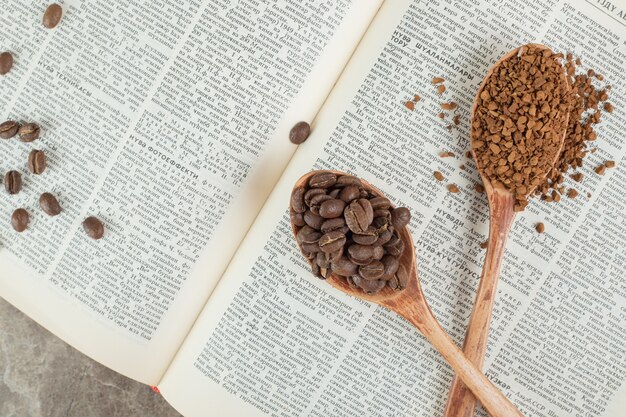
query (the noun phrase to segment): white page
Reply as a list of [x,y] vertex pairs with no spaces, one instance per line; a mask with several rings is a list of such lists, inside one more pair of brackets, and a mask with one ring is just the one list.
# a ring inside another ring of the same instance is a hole
[[[616,33],[607,46],[593,35],[579,34],[570,26],[557,29],[570,42],[585,46],[595,41],[596,48],[574,49],[614,85],[611,99],[617,110],[598,128],[598,152],[588,159],[581,195],[590,190],[593,199],[567,200],[557,206],[535,201],[518,217],[504,261],[485,372],[527,416],[619,416],[626,370],[623,347],[625,298],[623,288],[623,248],[626,243],[626,225],[618,213],[624,213],[624,181],[626,144],[612,139],[624,126],[624,79],[617,74],[623,69],[624,30],[591,7],[569,10],[570,4],[528,5],[518,2],[482,7],[405,1],[385,3],[319,117],[314,135],[295,156],[251,230],[160,386],[165,397],[186,416],[201,416],[219,408],[222,416],[441,416],[452,375],[450,369],[418,333],[393,313],[342,295],[311,276],[291,236],[286,210],[294,181],[311,168],[335,168],[363,176],[393,198],[397,204],[410,207],[420,275],[426,296],[442,324],[460,345],[471,308],[484,254],[478,246],[487,236],[487,207],[483,196],[472,191],[479,179],[473,163],[463,157],[439,159],[440,151],[453,151],[460,156],[469,148],[467,119],[474,93],[489,65],[510,48],[546,37],[557,50],[567,46],[549,27],[573,14],[590,23],[592,18]],[[459,102],[460,127],[447,131],[453,115],[438,119],[440,102]],[[563,283],[574,278],[590,282],[569,304],[558,300],[569,293]],[[592,256],[598,258],[610,252],[604,272],[596,261],[581,274],[570,268]],[[610,156],[619,166],[602,177],[593,176],[592,168]],[[429,80],[444,75],[449,92],[441,99]],[[600,326],[575,313],[584,305],[607,323]],[[423,96],[413,113],[402,106],[414,93]],[[447,182],[457,182],[462,193],[450,195],[444,187]],[[534,231],[535,221],[545,221],[548,231],[539,237]],[[523,26],[506,16],[524,13],[528,16]],[[431,175],[437,169],[449,179],[439,184]],[[577,252],[580,245],[587,244],[587,257]],[[604,248],[588,245],[588,240],[605,243]],[[598,230],[589,230],[592,224],[602,224]],[[611,302],[600,303],[599,294]],[[602,205],[613,208],[604,214]]]
[[[66,1],[63,22],[52,32],[39,24],[44,9],[11,0],[5,10],[14,13],[0,35],[0,43],[18,50],[15,70],[0,81],[3,116],[40,122],[43,138],[30,145],[1,140],[2,170],[18,166],[26,182],[20,195],[0,198],[0,215],[6,219],[16,207],[25,206],[33,215],[29,230],[18,236],[5,221],[0,227],[0,295],[73,346],[117,371],[146,383],[157,383],[296,147],[288,142],[288,131],[298,120],[311,120],[320,108],[376,10],[379,3],[358,4],[342,0],[319,4],[285,0],[274,2],[235,1],[231,2],[193,1],[163,5],[156,2]],[[48,153],[49,169],[40,177],[28,176],[23,164],[30,148],[41,147]],[[37,208],[37,197],[46,190],[57,194],[65,211],[57,218],[48,218]],[[107,233],[101,241],[90,241],[80,227],[81,220],[90,214],[103,218]]]

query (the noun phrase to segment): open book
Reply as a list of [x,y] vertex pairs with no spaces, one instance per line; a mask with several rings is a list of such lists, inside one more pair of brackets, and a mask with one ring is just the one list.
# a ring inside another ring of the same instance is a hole
[[[626,78],[626,3],[598,1],[550,1],[452,2],[393,0],[267,1],[229,1],[143,2],[66,0],[64,19],[56,30],[46,30],[38,23],[43,10],[19,0],[5,0],[0,46],[16,55],[14,71],[0,79],[1,117],[40,122],[43,138],[33,144],[49,153],[49,170],[39,178],[28,177],[20,195],[0,198],[0,217],[7,219],[15,208],[25,206],[33,215],[28,231],[17,235],[4,220],[0,226],[0,295],[67,342],[108,367],[146,384],[157,385],[166,399],[185,416],[436,416],[442,413],[452,375],[447,365],[412,327],[391,312],[343,295],[312,276],[292,237],[288,221],[289,194],[294,181],[310,169],[339,169],[365,178],[414,214],[410,226],[416,243],[419,273],[427,299],[444,328],[461,344],[484,255],[479,246],[488,231],[486,198],[471,189],[479,180],[474,164],[462,156],[469,147],[468,116],[475,92],[488,67],[508,50],[528,42],[542,42],[558,51],[572,51],[610,83],[615,111],[598,126],[597,152],[589,156],[579,198],[552,204],[535,201],[517,218],[503,266],[484,371],[527,416],[622,416],[626,407],[626,195]],[[22,167],[31,145],[0,140],[1,168]],[[437,75],[446,78],[445,100],[458,102],[459,126],[437,117],[442,100],[429,81]],[[44,191],[57,193],[65,212],[53,219],[44,215],[34,205]],[[102,241],[89,240],[79,225],[89,214],[102,218],[107,231]],[[287,141],[289,129],[301,119],[312,122],[312,136],[299,148]],[[438,169],[462,190],[453,195],[431,176]],[[618,165],[599,177],[591,169],[608,158]],[[416,93],[422,97],[412,112],[403,105]],[[546,233],[539,235],[532,229],[537,220],[546,223]],[[439,159],[440,151],[453,151],[457,158]]]

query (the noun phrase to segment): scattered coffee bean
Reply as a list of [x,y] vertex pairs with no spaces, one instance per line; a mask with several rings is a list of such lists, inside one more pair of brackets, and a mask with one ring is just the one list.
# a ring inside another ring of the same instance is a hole
[[44,152],[40,150],[32,150],[29,155],[28,162],[28,167],[30,171],[34,174],[39,175],[45,171],[46,167],[46,156]]
[[488,246],[489,241],[487,240],[482,242],[481,243],[480,245],[481,249],[486,249]]
[[310,262],[313,274],[321,278],[326,278],[331,274],[346,281],[350,285],[369,294],[379,291],[386,286],[398,290],[405,287],[407,278],[398,272],[399,258],[404,250],[404,243],[397,232],[407,225],[410,220],[410,212],[404,208],[394,208],[388,199],[379,195],[374,195],[365,189],[358,178],[344,175],[338,177],[330,171],[321,171],[312,176],[306,186],[293,190],[290,202],[290,216],[292,224],[296,231],[296,239],[306,259]]
[[28,226],[29,222],[29,215],[26,210],[22,208],[17,208],[13,213],[11,217],[11,223],[14,230],[20,233],[26,230]]
[[415,111],[414,110],[415,107],[413,102],[412,101],[408,101],[406,102],[405,102],[404,106],[411,111]]
[[614,108],[612,104],[607,102],[604,105],[604,110],[608,112],[608,113],[612,113],[614,110]]
[[594,170],[598,175],[603,175],[605,173],[606,167],[603,163],[602,165],[597,166]]
[[568,198],[576,198],[579,194],[577,190],[570,188],[567,192],[567,194],[566,194]]
[[443,110],[453,110],[457,108],[457,104],[454,102],[450,102],[446,103],[443,103],[440,105]]
[[485,190],[483,185],[476,183],[474,186],[475,191],[481,194],[484,193]]
[[[454,126],[455,125],[459,125],[460,123],[460,117],[459,115],[455,115],[453,119]],[[471,159],[471,155],[470,153],[470,157]]]
[[90,216],[83,221],[83,228],[87,235],[94,240],[98,240],[102,238],[104,234],[104,226],[102,222],[96,217]]
[[442,158],[453,157],[455,157],[455,154],[453,152],[447,151],[443,151],[445,152],[442,152],[438,155]]
[[0,53],[0,75],[2,76],[8,74],[12,68],[13,64],[13,57],[11,53],[7,51]]
[[414,97],[414,102],[416,103],[420,101],[421,99],[421,97],[419,95],[415,94]]
[[9,120],[0,124],[0,138],[5,139],[9,139],[13,137],[17,134],[19,129],[19,125],[18,123],[14,121]]
[[6,173],[4,179],[5,190],[10,194],[14,195],[19,193],[22,188],[22,181],[21,174],[17,171],[13,170]]
[[455,184],[448,184],[447,188],[450,193],[458,193],[460,191],[457,185]]
[[437,84],[445,82],[445,79],[442,77],[436,77],[432,79],[432,84]]
[[609,160],[605,162],[604,165],[606,168],[614,168],[616,164],[615,165],[615,161],[611,160]]
[[44,212],[50,216],[55,216],[61,213],[62,209],[57,199],[52,193],[46,192],[41,195],[39,199],[39,204],[41,208]]
[[536,231],[541,234],[542,233],[544,233],[545,229],[545,225],[541,222],[539,223],[537,223],[535,227]]
[[433,175],[437,181],[443,181],[445,178],[443,174],[439,171],[434,171]]
[[309,136],[311,131],[310,126],[306,121],[302,121],[295,124],[290,131],[289,136],[290,141],[295,144],[301,144],[307,140]]
[[437,116],[438,117],[441,119],[444,119],[445,118],[445,114],[444,112],[440,112]]
[[441,84],[437,86],[437,91],[439,95],[443,94],[446,90],[446,89],[445,85]]
[[578,172],[571,175],[570,176],[573,180],[577,182],[581,182],[583,178],[583,173]]
[[31,142],[35,140],[39,137],[40,131],[40,127],[35,123],[28,123],[21,126],[18,131],[20,138],[21,142]]
[[62,17],[63,12],[62,7],[58,4],[52,4],[47,7],[42,20],[43,25],[47,28],[51,29],[55,28],[59,23]]

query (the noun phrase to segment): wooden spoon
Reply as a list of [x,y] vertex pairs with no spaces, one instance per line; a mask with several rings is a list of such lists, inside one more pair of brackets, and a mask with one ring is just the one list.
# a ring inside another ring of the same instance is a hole
[[[490,213],[490,220],[489,237],[485,260],[476,297],[470,319],[463,346],[463,350],[467,358],[480,369],[482,369],[500,268],[507,240],[515,217],[514,206],[516,202],[514,195],[508,190],[502,187],[494,187],[489,181],[484,172],[480,171],[488,201]],[[459,378],[455,376],[452,383],[444,417],[470,417],[474,415],[476,403],[476,399]],[[486,76],[479,88],[471,112],[471,118],[473,122],[480,95],[493,72],[505,61],[523,52],[523,48],[530,46],[543,50],[550,50],[546,46],[538,44],[530,44],[515,49],[506,54],[488,71]],[[564,142],[569,116],[567,112],[563,127],[559,149],[552,164],[553,167],[558,158]],[[475,161],[477,161],[475,143],[480,137],[474,137],[473,132],[470,140]],[[569,94],[569,84],[564,70],[561,74],[562,80]],[[527,197],[535,191],[535,187],[528,190]]]
[[[404,243],[405,248],[400,261],[409,273],[407,287],[400,291],[395,291],[387,287],[375,294],[371,295],[366,294],[359,289],[351,288],[346,280],[331,274],[327,279],[330,284],[341,291],[348,294],[386,307],[400,315],[415,326],[432,344],[441,354],[463,381],[482,403],[491,415],[495,417],[518,417],[523,416],[517,408],[467,359],[461,351],[440,326],[429,307],[423,293],[417,276],[414,247],[411,235],[405,227],[398,231]],[[306,185],[311,177],[321,171],[313,171],[300,178],[295,185],[293,191]],[[363,187],[371,193],[380,196],[384,196],[379,190],[362,180]],[[292,223],[292,229],[295,237],[299,228]],[[347,174],[332,170],[338,176]]]

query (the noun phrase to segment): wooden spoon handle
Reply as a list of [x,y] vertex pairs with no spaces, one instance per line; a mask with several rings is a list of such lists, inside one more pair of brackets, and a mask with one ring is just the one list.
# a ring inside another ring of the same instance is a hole
[[521,413],[496,386],[492,384],[478,368],[469,361],[458,347],[441,327],[427,307],[421,308],[417,302],[413,312],[404,311],[402,315],[419,329],[439,352],[464,383],[482,403],[484,407],[492,417],[524,417]]
[[[508,235],[514,219],[514,213],[513,209],[515,201],[511,195],[494,192],[490,200],[491,221],[490,225],[489,240],[484,266],[463,346],[463,351],[466,357],[481,370],[483,365],[492,314],[500,269]],[[476,399],[459,378],[455,376],[452,383],[444,415],[446,417],[472,417],[475,411]]]

